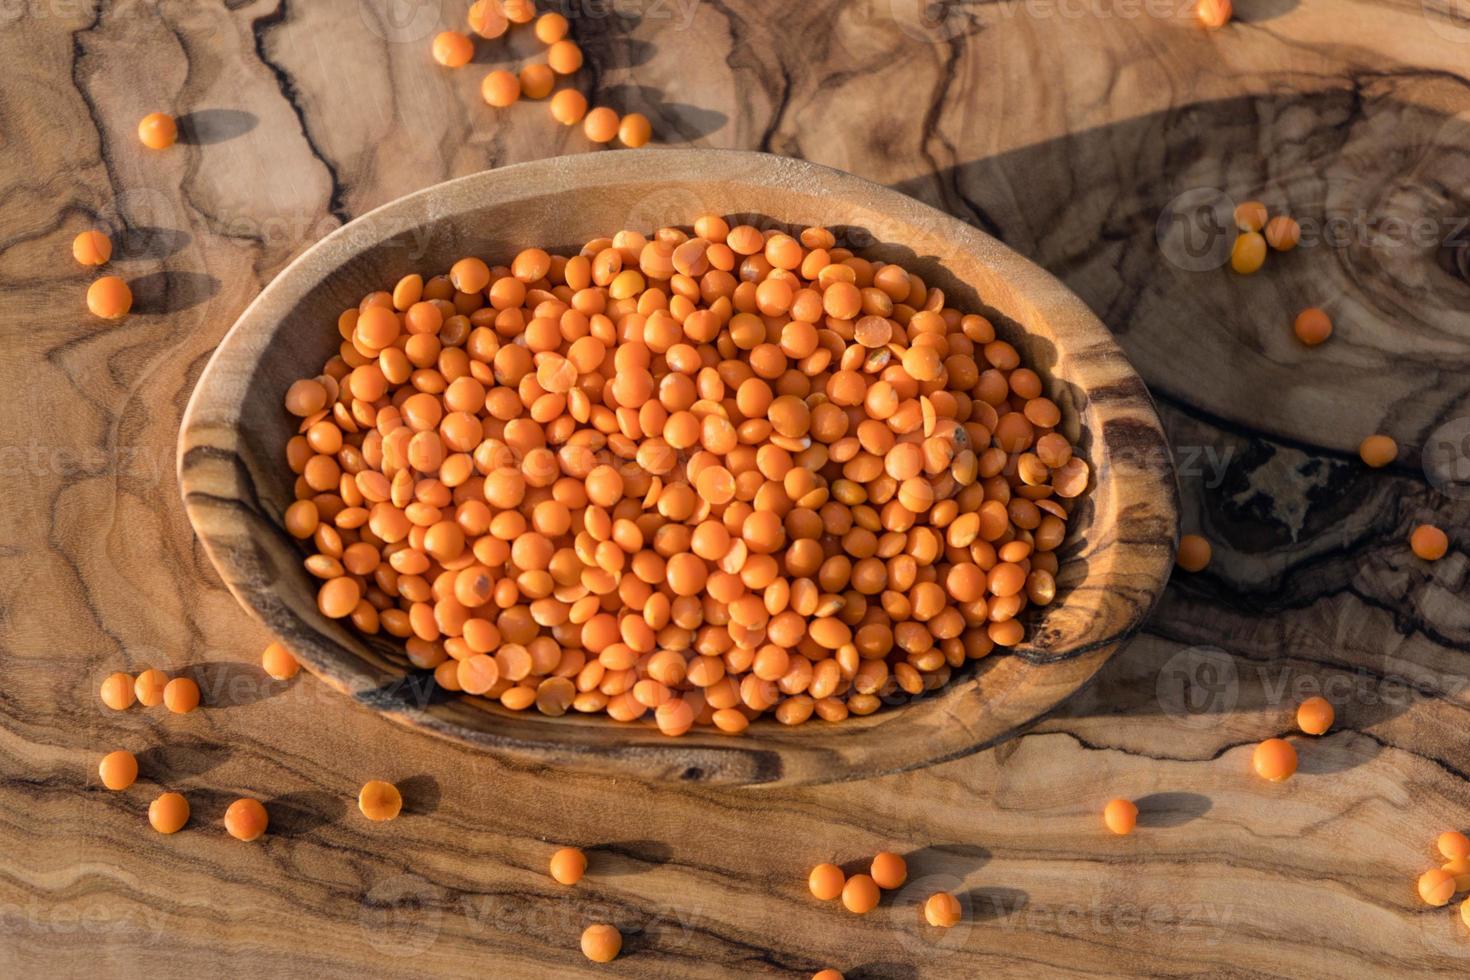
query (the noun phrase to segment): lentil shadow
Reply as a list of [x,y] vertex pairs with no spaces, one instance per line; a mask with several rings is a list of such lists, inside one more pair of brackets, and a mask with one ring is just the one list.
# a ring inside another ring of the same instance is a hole
[[255,129],[260,121],[253,112],[229,108],[214,108],[192,111],[178,117],[178,142],[189,145],[209,145],[224,142],[241,136]]
[[220,291],[220,281],[213,276],[201,273],[175,271],[151,273],[128,281],[134,300],[133,314],[162,315],[180,312],[208,301]]
[[1301,0],[1235,0],[1233,7],[1233,19],[1245,23],[1263,23],[1280,17],[1297,9]]
[[229,760],[234,750],[226,746],[197,740],[181,740],[173,737],[169,742],[153,746],[138,753],[140,778],[145,778],[162,787],[167,787],[182,778],[197,776],[210,771]]
[[711,135],[725,127],[729,121],[728,115],[717,110],[700,108],[691,104],[667,101],[660,90],[649,86],[622,84],[598,92],[598,102],[615,109],[622,115],[632,112],[639,112],[649,117],[653,125],[654,143],[694,143]]
[[909,879],[943,874],[963,879],[990,861],[992,852],[979,845],[953,843],[929,845],[911,852],[905,855]]
[[140,260],[161,261],[179,252],[192,241],[192,236],[185,232],[153,226],[127,226],[114,237],[114,261]]
[[440,782],[433,776],[428,774],[420,774],[397,782],[396,785],[402,795],[404,813],[416,815],[429,815],[437,810],[442,797]]
[[[1341,730],[1321,736],[1303,736],[1303,740],[1292,740],[1298,752],[1298,772],[1305,775],[1326,775],[1344,772],[1370,762],[1382,752],[1383,746],[1375,739],[1352,730]],[[1355,726],[1368,724],[1354,719]]]
[[1182,826],[1204,816],[1212,807],[1212,800],[1200,794],[1189,792],[1162,792],[1145,795],[1133,801],[1138,808],[1137,826],[1143,827],[1166,828]]
[[969,908],[969,920],[973,922],[998,922],[1009,918],[1024,910],[1029,904],[1029,893],[1020,889],[1005,887],[982,887],[957,896],[963,906]]
[[264,801],[269,817],[268,833],[283,837],[297,837],[341,820],[347,814],[347,805],[339,796],[316,790],[308,790],[278,796]]
[[910,964],[888,961],[863,964],[844,975],[856,980],[916,980],[919,976],[917,968]]
[[210,662],[188,666],[180,674],[195,680],[200,690],[200,707],[205,708],[225,708],[253,704],[271,696],[290,682],[277,682],[270,678],[259,665],[245,662]]
[[642,874],[670,861],[673,851],[665,842],[653,840],[629,840],[598,844],[587,849],[588,861],[588,874],[610,877],[620,877]]

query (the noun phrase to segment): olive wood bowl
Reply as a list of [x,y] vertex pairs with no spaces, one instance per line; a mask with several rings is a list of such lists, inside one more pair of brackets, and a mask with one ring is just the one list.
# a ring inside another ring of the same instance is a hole
[[[1140,625],[1165,587],[1177,541],[1177,488],[1166,439],[1146,388],[1100,321],[1059,281],[997,240],[902,194],[845,173],[793,159],[742,151],[665,149],[592,153],[516,165],[439,184],[380,207],[328,235],[284,269],[241,315],[204,368],[183,419],[178,446],[179,481],[188,517],[225,584],[318,678],[369,708],[421,730],[528,762],[662,780],[774,785],[858,779],[963,756],[1005,739],[1078,690]],[[370,291],[387,288],[408,272],[439,273],[469,253],[503,264],[520,249],[534,244],[571,254],[585,241],[623,228],[682,226],[711,211],[766,227],[828,226],[861,255],[900,262],[946,292],[948,305],[987,314],[1041,377],[1064,413],[1063,432],[1092,467],[1093,483],[1075,508],[1063,547],[1056,602],[1029,613],[1024,644],[965,665],[947,686],[864,717],[787,727],[763,717],[738,738],[703,730],[668,739],[647,722],[624,724],[602,717],[511,712],[483,698],[449,694],[408,665],[398,640],[364,637],[319,613],[300,547],[283,529],[282,515],[293,494],[283,447],[298,425],[281,407],[291,381],[316,374],[338,346],[337,315]]]

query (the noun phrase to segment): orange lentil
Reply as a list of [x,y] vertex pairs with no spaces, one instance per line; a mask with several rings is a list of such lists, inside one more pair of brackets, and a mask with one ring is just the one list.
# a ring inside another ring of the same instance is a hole
[[474,53],[473,41],[466,35],[457,31],[444,31],[435,36],[432,47],[432,53],[435,61],[444,67],[457,68],[462,67],[472,60]]
[[1230,261],[1231,268],[1237,273],[1247,275],[1254,273],[1262,266],[1266,253],[1266,241],[1258,232],[1251,231],[1242,233],[1237,237],[1231,250]]
[[190,808],[186,799],[178,792],[166,792],[151,801],[148,812],[148,818],[151,826],[157,831],[164,834],[173,834],[180,830],[188,821],[190,814]]
[[[606,107],[596,107],[587,112],[584,122],[584,132],[587,138],[596,143],[608,143],[617,136],[620,123],[618,115],[614,110]],[[631,269],[624,274],[633,274]]]
[[257,800],[249,798],[242,798],[234,801],[227,809],[224,816],[224,824],[228,834],[238,840],[247,842],[256,840],[264,834],[268,825],[268,815],[265,807]]
[[138,124],[138,135],[141,142],[146,146],[153,149],[162,149],[172,146],[178,137],[177,121],[167,113],[155,112],[145,116]]
[[499,0],[506,17],[511,23],[522,24],[530,23],[536,18],[536,9],[534,0]]
[[1299,706],[1296,714],[1298,727],[1306,734],[1321,735],[1329,730],[1335,718],[1334,708],[1324,697],[1315,696],[1304,700]]
[[1448,860],[1452,861],[1470,858],[1470,838],[1460,831],[1447,831],[1440,834],[1436,842],[1437,849]]
[[167,683],[163,692],[164,705],[172,712],[181,714],[191,712],[197,708],[200,702],[201,694],[198,684],[192,679],[187,677],[176,677]]
[[262,655],[262,667],[269,676],[277,680],[288,680],[293,677],[299,672],[300,664],[292,654],[280,642],[272,642],[265,649]]
[[902,886],[907,877],[907,865],[902,857],[892,852],[879,852],[872,860],[870,870],[872,879],[882,890],[893,890]]
[[109,261],[112,253],[112,243],[108,236],[102,232],[94,230],[87,230],[77,235],[73,242],[72,249],[73,256],[78,263],[84,266],[99,266]]
[[1448,551],[1448,537],[1444,531],[1434,525],[1417,525],[1410,536],[1411,549],[1416,556],[1427,561],[1434,561],[1443,557]]
[[1455,891],[1455,877],[1444,869],[1430,869],[1419,876],[1417,883],[1417,890],[1422,901],[1431,906],[1444,906],[1453,898]]
[[1254,770],[1260,777],[1273,782],[1285,781],[1297,770],[1297,753],[1289,742],[1279,738],[1271,738],[1260,743],[1253,752],[1252,763]]
[[1387,435],[1374,434],[1367,437],[1361,442],[1359,449],[1359,456],[1365,464],[1374,468],[1381,468],[1388,465],[1396,460],[1398,453],[1398,447],[1396,441]]
[[104,786],[110,790],[119,791],[127,788],[135,782],[138,774],[138,763],[133,754],[125,750],[116,750],[104,756],[99,765],[99,775]]
[[482,98],[490,105],[496,107],[508,107],[517,101],[521,94],[521,83],[518,77],[508,70],[499,69],[489,72],[482,81],[481,90]]
[[[820,970],[812,976],[811,980],[844,980],[844,974],[834,969],[829,968]],[[1470,922],[1469,918],[1466,922]]]
[[812,895],[822,901],[830,901],[841,897],[847,878],[840,868],[833,864],[823,863],[814,867],[809,874],[808,883]]
[[1208,29],[1218,29],[1224,27],[1231,19],[1233,12],[1232,0],[1197,0],[1196,13],[1202,24]]
[[1234,210],[1234,219],[1237,229],[1246,232],[1260,232],[1267,223],[1267,210],[1265,205],[1258,201],[1246,201],[1236,206]]
[[958,900],[950,893],[936,893],[927,899],[924,906],[924,914],[926,920],[931,927],[948,929],[958,924],[962,916],[962,908]]
[[843,905],[847,910],[856,914],[865,914],[877,906],[880,896],[879,888],[874,880],[867,874],[856,874],[846,880],[841,895]]
[[519,82],[522,95],[526,98],[535,100],[544,99],[551,94],[555,86],[555,76],[553,70],[547,65],[539,63],[532,63],[523,67],[519,74]]
[[563,89],[556,92],[552,97],[550,103],[550,109],[553,117],[561,124],[569,126],[574,125],[583,120],[588,110],[587,100],[580,92],[574,89]]
[[[283,407],[298,423],[285,451],[297,495],[281,522],[304,546],[321,613],[404,642],[407,660],[457,696],[494,698],[508,711],[599,713],[678,736],[700,726],[736,736],[764,714],[789,725],[872,714],[895,686],[911,696],[944,684],[963,662],[1024,640],[1029,606],[1051,603],[1072,504],[1092,480],[1088,464],[1055,429],[1065,423],[1043,380],[983,318],[964,314],[898,266],[873,265],[841,248],[825,228],[787,232],[704,214],[687,227],[620,231],[564,257],[533,247],[399,278],[350,307],[334,325],[346,345],[316,373],[289,385]],[[902,858],[885,853],[854,884],[839,876],[833,895],[903,881]],[[642,124],[601,109],[586,119],[595,137],[616,137],[620,123]],[[553,112],[570,99],[580,120],[586,103],[570,88],[553,95]]]
[[571,886],[580,881],[586,872],[588,863],[585,854],[578,848],[566,847],[558,850],[551,856],[549,868],[551,876],[560,884]]
[[583,54],[580,47],[573,41],[565,39],[552,43],[547,50],[547,60],[549,65],[558,75],[569,75],[580,69],[583,64]]
[[651,124],[647,117],[640,113],[633,112],[624,116],[619,124],[618,138],[622,144],[630,148],[638,148],[647,144],[652,136]]
[[124,710],[132,706],[136,697],[134,678],[127,674],[118,672],[110,675],[104,679],[100,689],[101,698],[106,706],[114,710]]
[[536,21],[534,27],[535,36],[542,44],[551,45],[561,40],[567,35],[569,28],[569,21],[561,13],[551,12],[541,15]]
[[614,926],[605,924],[596,924],[586,927],[581,938],[581,949],[585,957],[593,962],[602,963],[610,962],[617,957],[622,947],[622,936]]
[[127,315],[132,306],[133,298],[130,288],[124,280],[117,276],[100,277],[89,286],[86,299],[89,312],[102,319],[119,319]]
[[1131,834],[1136,825],[1138,814],[1138,807],[1131,800],[1116,798],[1109,801],[1106,805],[1103,812],[1104,821],[1107,828],[1115,834],[1122,835]]
[[468,25],[480,36],[487,39],[492,39],[502,36],[508,30],[510,22],[501,0],[475,0],[468,9],[467,18]]
[[138,702],[146,707],[152,707],[163,703],[165,689],[169,679],[165,672],[151,668],[138,673],[133,685],[136,698]]
[[1185,571],[1194,573],[1201,571],[1209,565],[1212,555],[1212,549],[1209,541],[1199,535],[1187,534],[1181,537],[1175,563]]
[[1266,224],[1264,234],[1267,241],[1271,248],[1280,251],[1289,251],[1297,245],[1300,239],[1301,230],[1298,222],[1293,218],[1282,215],[1275,216]]
[[1300,342],[1308,346],[1315,346],[1321,344],[1330,337],[1333,331],[1333,325],[1327,314],[1321,309],[1313,307],[1302,310],[1296,317],[1293,323],[1293,331]]
[[403,800],[400,790],[393,783],[381,780],[371,780],[364,784],[359,793],[358,804],[360,812],[368,819],[374,821],[385,821],[395,819],[402,810]]

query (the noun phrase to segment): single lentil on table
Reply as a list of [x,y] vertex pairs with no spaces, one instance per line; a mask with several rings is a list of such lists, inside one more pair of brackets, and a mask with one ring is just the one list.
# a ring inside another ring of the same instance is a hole
[[786,725],[874,712],[896,690],[912,695],[941,686],[966,662],[1023,641],[1022,611],[1055,598],[1059,546],[1090,469],[1073,451],[1040,378],[982,315],[960,311],[912,271],[855,256],[821,227],[790,235],[702,216],[689,231],[620,232],[564,257],[528,247],[503,266],[467,256],[443,275],[407,277],[340,314],[340,348],[317,375],[291,384],[284,405],[301,422],[285,453],[297,483],[284,525],[313,548],[305,567],[321,580],[318,603],[324,615],[405,640],[407,659],[449,689],[496,699],[512,710],[603,712],[622,722],[651,715],[662,732],[677,736],[700,724],[733,735],[767,712]]

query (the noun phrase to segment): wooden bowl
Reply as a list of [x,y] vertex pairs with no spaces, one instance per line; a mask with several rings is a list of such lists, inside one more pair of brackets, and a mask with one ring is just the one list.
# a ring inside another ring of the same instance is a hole
[[[662,779],[738,784],[787,784],[852,779],[910,768],[978,751],[1036,719],[1079,688],[1141,623],[1166,585],[1176,544],[1178,502],[1169,451],[1149,394],[1101,322],[1058,281],[990,236],[892,190],[810,163],[750,152],[666,149],[593,153],[516,165],[440,184],[381,207],[330,234],[287,267],[244,312],[203,370],[184,417],[179,442],[179,481],[189,518],[228,588],[319,678],[374,710],[428,732],[528,761]],[[1075,512],[1063,551],[1058,600],[1032,617],[1025,646],[968,665],[943,689],[838,725],[815,721],[791,729],[764,718],[738,738],[700,730],[674,740],[646,724],[619,724],[602,716],[549,718],[438,690],[428,674],[410,669],[396,640],[363,638],[319,613],[298,545],[281,526],[294,483],[284,462],[284,445],[297,426],[281,407],[290,382],[316,373],[340,343],[335,323],[339,312],[411,272],[439,272],[467,253],[505,261],[530,244],[567,250],[619,229],[683,225],[706,212],[738,215],[756,225],[826,225],[863,255],[906,263],[963,309],[986,312],[1043,378],[1066,418],[1063,430],[1093,467],[1094,484]]]

